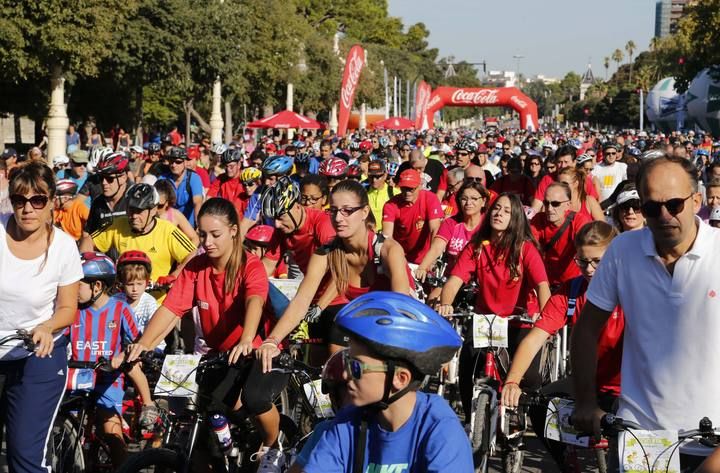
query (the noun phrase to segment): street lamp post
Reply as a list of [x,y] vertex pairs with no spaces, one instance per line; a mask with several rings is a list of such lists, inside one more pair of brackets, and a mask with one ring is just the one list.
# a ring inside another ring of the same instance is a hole
[[523,55],[513,55],[513,59],[517,60],[516,61],[516,71],[517,81],[518,85],[521,85],[520,78],[520,60],[526,57]]

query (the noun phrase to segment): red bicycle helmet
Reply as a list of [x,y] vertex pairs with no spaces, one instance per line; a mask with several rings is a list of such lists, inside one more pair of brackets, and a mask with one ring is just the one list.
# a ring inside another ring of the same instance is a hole
[[362,177],[362,170],[359,165],[355,164],[348,166],[347,174],[347,178],[356,178],[358,179]]
[[275,228],[269,225],[254,225],[248,232],[245,237],[246,240],[256,245],[266,247],[271,243],[274,234]]
[[372,149],[372,142],[369,140],[363,140],[360,144],[359,148],[361,152],[370,152]]
[[125,172],[129,164],[129,160],[124,152],[116,152],[108,155],[99,161],[96,169],[99,174],[110,175],[119,174]]
[[120,267],[125,264],[139,264],[144,265],[147,271],[148,275],[152,273],[152,263],[147,254],[141,251],[137,250],[128,250],[120,255],[117,261],[116,265],[119,271]]
[[62,179],[57,181],[56,186],[56,195],[72,195],[76,194],[78,190],[78,186],[76,182],[75,182],[70,179]]
[[319,174],[329,177],[337,178],[339,177],[343,177],[346,175],[348,168],[348,163],[341,158],[333,157],[323,161],[319,167]]

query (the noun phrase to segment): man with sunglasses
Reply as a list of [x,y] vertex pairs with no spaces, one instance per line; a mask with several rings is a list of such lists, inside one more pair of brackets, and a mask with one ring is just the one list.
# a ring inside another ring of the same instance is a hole
[[603,145],[603,161],[594,167],[592,171],[592,176],[596,178],[600,186],[600,196],[599,201],[601,203],[610,198],[619,183],[627,179],[627,164],[617,160],[621,148],[616,144],[612,142],[608,142]]
[[[567,167],[576,167],[576,149],[569,145],[563,145],[558,148],[553,159],[548,158],[545,162],[549,174],[545,175],[540,181],[537,187],[531,208],[537,213],[543,208],[543,200],[545,197],[545,193],[549,185],[558,180],[558,172]],[[585,183],[585,188],[586,194],[599,199],[598,193],[593,182],[592,176],[586,176]],[[554,163],[554,169],[551,170],[549,163]]]
[[87,151],[81,150],[77,150],[70,153],[70,168],[58,172],[56,176],[58,180],[65,179],[71,180],[76,184],[78,189],[81,189],[84,185],[88,178],[87,168],[88,160],[88,155]]
[[547,188],[543,203],[544,211],[537,214],[531,219],[531,229],[541,248],[549,282],[551,287],[557,287],[562,284],[581,275],[580,270],[573,260],[576,254],[575,237],[585,224],[592,221],[591,217],[585,214],[572,212],[570,208],[571,204],[571,191],[567,183],[555,182]]
[[168,162],[169,168],[168,172],[162,174],[158,179],[164,179],[170,181],[174,186],[176,193],[176,199],[175,208],[179,210],[188,220],[191,226],[194,226],[197,215],[203,202],[203,186],[202,181],[198,174],[187,168],[188,155],[185,149],[180,147],[174,147],[169,150],[164,159]]
[[435,194],[430,191],[422,189],[422,179],[418,171],[414,169],[408,169],[400,173],[398,184],[400,193],[389,200],[383,207],[383,234],[396,240],[406,252],[407,262],[415,264],[419,264],[429,249],[430,245],[440,226],[444,214],[439,200]]
[[374,160],[368,164],[368,175],[367,179],[368,187],[367,191],[369,203],[372,212],[375,217],[376,227],[376,231],[382,231],[382,224],[383,210],[384,206],[391,198],[400,193],[399,188],[392,186],[388,183],[387,167],[384,160]]
[[720,286],[716,278],[720,264],[720,230],[711,228],[695,215],[702,203],[694,166],[686,159],[666,155],[644,162],[637,177],[637,188],[647,226],[641,230],[623,233],[611,243],[589,286],[586,304],[574,329],[571,351],[577,399],[573,425],[580,430],[600,435],[599,420],[602,414],[594,397],[597,354],[595,342],[615,305],[624,309],[626,325],[623,347],[621,398],[617,414],[624,419],[637,422],[642,429],[679,431],[696,428],[700,418],[720,419],[720,405],[717,401],[720,390],[720,377],[707,375],[720,371],[720,359],[717,355],[717,335],[720,331]]
[[[83,234],[83,243],[92,250],[90,235],[111,225],[115,219],[126,215],[127,207],[126,194],[128,187],[128,177],[127,172],[129,161],[126,155],[120,152],[106,154],[98,161],[96,174],[99,178],[102,194],[92,200],[88,219]],[[120,254],[110,256],[115,258]]]
[[220,157],[220,162],[225,172],[219,176],[211,185],[207,194],[207,198],[217,197],[221,197],[231,202],[239,209],[243,209],[247,206],[242,202],[250,198],[245,196],[245,187],[241,180],[241,162],[243,158],[243,154],[240,150],[227,148]]
[[438,200],[442,200],[444,195],[447,190],[447,170],[440,161],[433,159],[428,159],[418,148],[411,151],[409,161],[401,163],[398,173],[402,174],[405,170],[412,169],[418,172],[421,177],[423,188],[429,190],[437,196]]
[[484,144],[479,146],[476,154],[477,158],[477,163],[486,173],[491,178],[487,180],[490,181],[488,185],[492,185],[494,178],[495,178],[501,175],[501,169],[495,164],[488,160],[488,152],[487,148]]

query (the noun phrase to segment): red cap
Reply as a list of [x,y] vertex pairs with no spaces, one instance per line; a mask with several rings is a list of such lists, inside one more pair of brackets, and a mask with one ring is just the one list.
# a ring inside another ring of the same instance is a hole
[[483,143],[478,146],[478,150],[477,151],[478,153],[482,152],[483,153],[487,153],[488,151],[487,146]]
[[400,187],[415,188],[420,186],[422,182],[421,177],[417,170],[411,169],[407,169],[401,173],[399,178],[398,185]]
[[189,159],[199,159],[200,157],[200,150],[198,145],[192,145],[187,148],[187,155]]
[[266,152],[267,151],[277,151],[277,146],[273,143],[269,143],[265,145]]

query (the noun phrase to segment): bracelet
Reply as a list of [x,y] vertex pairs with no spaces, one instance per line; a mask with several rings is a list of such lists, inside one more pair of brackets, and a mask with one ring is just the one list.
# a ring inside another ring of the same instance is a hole
[[519,384],[516,382],[508,381],[510,382],[505,382],[505,386],[512,385],[516,385],[519,389]]
[[276,347],[280,345],[280,343],[276,338],[272,336],[268,336],[263,342],[262,344],[274,344]]

